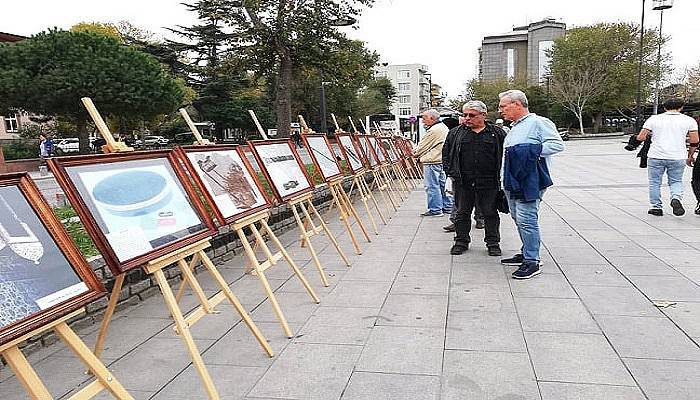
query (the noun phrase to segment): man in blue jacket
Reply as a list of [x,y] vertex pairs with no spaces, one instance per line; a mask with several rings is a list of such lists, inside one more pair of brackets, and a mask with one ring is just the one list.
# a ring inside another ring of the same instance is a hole
[[[521,252],[510,258],[501,260],[502,264],[520,266],[512,275],[514,279],[528,279],[540,273],[540,257],[539,252],[541,240],[538,220],[539,206],[546,187],[552,184],[550,179],[548,183],[551,156],[564,150],[564,144],[553,122],[548,119],[529,112],[527,96],[521,90],[509,90],[499,94],[499,111],[505,119],[512,121],[511,128],[505,139],[504,145],[505,151],[504,181],[511,215],[517,227],[522,244]],[[534,188],[536,196],[531,196]]]

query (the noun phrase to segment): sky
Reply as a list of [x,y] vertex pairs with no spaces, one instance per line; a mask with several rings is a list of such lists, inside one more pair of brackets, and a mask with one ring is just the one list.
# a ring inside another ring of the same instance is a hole
[[[642,0],[508,0],[486,1],[450,0],[376,0],[374,7],[364,11],[359,20],[359,29],[343,28],[350,37],[364,40],[369,48],[379,53],[382,61],[392,64],[418,63],[427,65],[434,83],[440,84],[450,97],[457,96],[477,73],[478,51],[483,36],[508,32],[514,27],[550,17],[566,23],[568,28],[602,22],[622,21],[640,23]],[[116,22],[125,20],[160,35],[169,35],[164,27],[193,24],[195,17],[177,0],[122,0],[118,2],[86,0],[23,0],[10,2],[3,7],[3,13],[13,18],[3,18],[0,24],[0,31],[24,35],[30,35],[51,27],[68,28],[77,22]],[[670,36],[670,41],[664,50],[672,54],[674,66],[679,70],[700,64],[700,25],[696,22],[700,11],[700,0],[675,0],[674,7],[664,13],[663,33]],[[660,12],[652,10],[652,0],[646,0],[645,27],[658,29]]]

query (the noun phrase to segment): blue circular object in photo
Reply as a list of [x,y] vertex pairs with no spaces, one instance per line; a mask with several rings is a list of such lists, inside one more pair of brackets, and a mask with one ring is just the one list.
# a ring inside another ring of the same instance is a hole
[[130,171],[120,172],[103,179],[92,189],[92,194],[98,203],[116,215],[131,216],[146,214],[157,210],[169,201],[171,197],[171,190],[165,177],[153,171]]

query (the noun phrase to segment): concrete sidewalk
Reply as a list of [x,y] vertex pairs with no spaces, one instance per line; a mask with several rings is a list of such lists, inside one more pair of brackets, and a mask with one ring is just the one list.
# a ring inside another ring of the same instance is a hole
[[[325,239],[314,239],[332,286],[323,288],[306,249],[299,248],[295,231],[282,236],[322,300],[315,305],[284,263],[270,269],[268,275],[296,337],[286,340],[255,277],[243,274],[244,258],[236,257],[220,269],[271,344],[276,356],[269,360],[229,306],[220,306],[221,313],[206,317],[192,330],[222,399],[460,399],[575,400],[700,399],[700,218],[692,214],[694,203],[689,187],[684,203],[689,212],[682,218],[670,216],[647,216],[646,171],[637,168],[637,160],[616,140],[567,142],[568,150],[556,159],[553,168],[556,187],[548,191],[541,215],[544,273],[526,282],[508,278],[514,267],[501,267],[498,257],[487,257],[482,230],[473,233],[472,247],[464,256],[450,257],[451,235],[441,232],[448,218],[418,218],[425,206],[424,192],[416,190],[359,255],[355,255],[336,217],[328,217],[353,265],[345,267]],[[108,336],[104,361],[135,398],[142,399],[189,399],[206,398],[159,294],[116,314]],[[58,343],[28,357],[56,397],[66,397],[87,380],[76,358]],[[8,367],[0,370],[0,396],[3,400],[27,398]],[[517,234],[509,216],[501,216],[502,247],[506,257],[518,250]],[[89,344],[93,343],[99,321],[79,332]],[[200,273],[205,289],[216,289],[209,278]],[[193,295],[185,295],[183,309],[195,305]],[[668,308],[656,307],[654,303],[673,302]]]

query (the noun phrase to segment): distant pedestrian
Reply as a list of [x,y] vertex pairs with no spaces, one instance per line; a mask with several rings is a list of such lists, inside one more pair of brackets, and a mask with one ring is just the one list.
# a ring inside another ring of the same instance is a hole
[[509,90],[499,94],[499,111],[504,118],[512,122],[510,132],[506,135],[504,143],[505,151],[503,177],[505,190],[511,216],[515,223],[522,243],[521,252],[510,258],[500,260],[503,264],[520,266],[511,276],[516,279],[528,279],[540,273],[540,231],[538,219],[539,205],[547,187],[553,184],[549,175],[549,157],[564,150],[565,146],[553,122],[548,119],[529,112],[527,96],[520,90]]
[[40,133],[39,140],[40,138],[39,149],[39,156],[42,164],[46,164],[46,160],[52,156],[54,152],[54,145],[52,139]]
[[453,180],[455,203],[454,225],[456,229],[455,242],[450,251],[451,255],[459,255],[468,250],[470,242],[471,214],[477,205],[484,219],[485,229],[485,242],[490,256],[501,256],[499,227],[500,219],[497,209],[497,201],[500,188],[500,176],[505,132],[494,124],[486,121],[487,107],[483,102],[474,100],[466,103],[463,108],[465,123],[451,130],[443,152],[443,165],[447,175]]
[[[648,159],[647,164],[649,188],[649,199],[651,206],[647,213],[658,217],[663,215],[661,195],[661,186],[663,174],[666,173],[670,191],[671,207],[675,216],[682,216],[686,212],[682,205],[683,187],[682,180],[686,164],[691,167],[694,163],[694,154],[698,146],[698,123],[692,118],[681,113],[685,102],[679,98],[670,98],[662,104],[666,112],[652,116],[646,120],[641,131],[637,136],[638,141],[645,141],[648,135],[652,135],[652,141],[647,155]],[[696,196],[700,192],[694,189],[698,186],[697,181],[693,186]],[[686,149],[686,138],[689,138],[689,147]]]
[[427,211],[421,214],[421,216],[441,216],[445,213],[451,213],[453,203],[451,198],[445,193],[446,176],[443,170],[442,159],[442,153],[443,145],[447,135],[448,129],[446,125],[439,121],[440,114],[433,108],[422,113],[423,123],[427,131],[425,136],[421,139],[413,153],[423,165],[424,171],[424,183],[427,196]]
[[510,131],[510,128],[504,125],[504,120],[500,118],[499,118],[495,120],[495,125],[502,129],[503,129],[506,134]]

